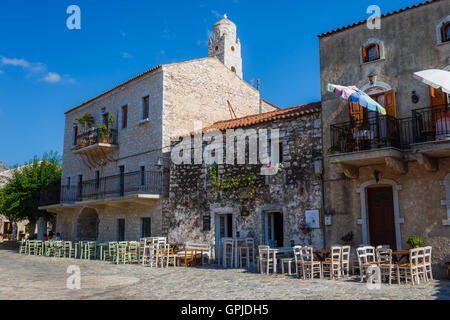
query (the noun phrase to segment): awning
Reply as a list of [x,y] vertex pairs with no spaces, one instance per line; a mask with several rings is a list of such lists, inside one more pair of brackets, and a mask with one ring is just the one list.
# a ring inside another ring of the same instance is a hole
[[420,81],[436,89],[442,89],[445,93],[450,94],[450,72],[445,70],[434,69],[426,70],[414,73],[414,77]]

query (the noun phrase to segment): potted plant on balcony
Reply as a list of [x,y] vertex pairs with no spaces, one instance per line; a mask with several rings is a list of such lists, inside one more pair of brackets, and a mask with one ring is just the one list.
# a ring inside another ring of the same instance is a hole
[[109,134],[107,126],[104,124],[102,125],[100,125],[97,127],[98,131],[98,137],[101,142],[101,143],[105,144],[108,143],[109,138]]
[[423,242],[421,238],[415,235],[408,238],[407,242],[410,246],[412,248],[419,248],[421,246]]
[[88,129],[92,127],[94,120],[93,116],[89,113],[85,113],[82,117],[78,118],[75,119],[74,125],[79,125],[81,129],[81,136],[79,143],[79,148],[83,148],[87,145],[87,141],[86,136]]
[[339,154],[339,147],[338,143],[337,143],[333,145],[328,149],[328,153],[331,154]]

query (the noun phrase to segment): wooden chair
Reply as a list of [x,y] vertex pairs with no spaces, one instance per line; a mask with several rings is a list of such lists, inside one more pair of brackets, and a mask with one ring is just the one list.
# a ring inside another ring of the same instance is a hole
[[409,259],[409,263],[401,264],[397,265],[398,281],[405,280],[407,284],[409,279],[413,285],[420,283],[419,276],[419,270],[420,266],[419,261],[420,257],[425,250],[422,248],[410,249]]
[[117,264],[124,263],[122,264],[131,263],[131,258],[130,253],[128,249],[128,243],[126,242],[119,242],[117,246],[116,261]]
[[330,279],[339,279],[342,273],[341,269],[342,261],[342,247],[338,246],[334,246],[332,247],[331,248],[331,255],[330,257],[325,259],[322,263],[323,273],[328,273],[330,277]]
[[269,274],[270,269],[274,270],[275,262],[273,255],[273,253],[271,253],[270,248],[269,246],[259,246],[258,249],[258,255],[259,265],[258,263],[259,268],[258,268],[261,274],[265,272],[263,266],[267,267],[266,268],[266,273]]
[[423,262],[424,266],[426,280],[428,281],[433,280],[432,263],[432,247],[430,246],[426,246],[428,247],[424,247],[424,258]]
[[26,239],[22,239],[20,243],[19,252],[19,254],[26,254],[27,243]]
[[361,282],[363,282],[367,277],[367,272],[369,268],[377,265],[376,259],[375,256],[375,248],[370,246],[363,246],[365,247],[361,247],[357,248],[358,265],[360,273]]
[[381,247],[377,249],[376,253],[377,259],[377,264],[380,269],[382,279],[387,279],[387,280],[391,286],[392,282],[392,281],[394,277],[398,279],[398,274],[394,272],[397,270],[397,266],[392,260],[392,251],[393,250]]
[[187,267],[194,264],[194,250],[190,249],[186,249],[184,252],[184,256],[179,256],[179,259],[184,261],[184,266]]
[[349,276],[350,270],[350,260],[351,250],[351,246],[342,246],[342,257],[341,264],[342,276],[347,277]]
[[314,260],[314,256],[313,249],[312,247],[303,247],[302,246],[300,258],[301,256],[301,264],[303,276],[303,279],[305,279],[309,276],[310,279],[313,279],[315,274],[319,274],[319,278],[323,278],[322,264],[319,260]]
[[303,277],[302,271],[303,271],[302,267],[301,266],[302,261],[301,257],[302,251],[302,246],[294,246],[293,249],[294,258],[296,269],[297,275],[299,278]]
[[88,241],[83,243],[83,259],[87,259],[89,260],[93,259],[96,259],[96,242],[94,241]]
[[234,246],[235,242],[234,239],[230,238],[223,238],[222,241],[222,245],[223,249],[222,250],[223,256],[222,260],[223,264],[223,267],[226,268],[228,267],[233,268],[234,264],[234,251],[235,247]]
[[240,246],[238,249],[239,253],[239,267],[242,268],[243,266],[243,261],[245,261],[245,266],[248,270],[249,269],[255,264],[255,250],[254,246],[255,246],[253,238],[246,238],[244,241],[244,246]]

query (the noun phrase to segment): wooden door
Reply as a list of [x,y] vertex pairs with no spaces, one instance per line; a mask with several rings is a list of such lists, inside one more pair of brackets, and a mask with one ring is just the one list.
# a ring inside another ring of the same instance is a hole
[[381,188],[377,188],[367,189],[368,203],[369,226],[370,238],[370,244],[373,246],[384,245],[389,244],[393,249],[397,249],[394,214],[393,193],[392,187],[383,187]]

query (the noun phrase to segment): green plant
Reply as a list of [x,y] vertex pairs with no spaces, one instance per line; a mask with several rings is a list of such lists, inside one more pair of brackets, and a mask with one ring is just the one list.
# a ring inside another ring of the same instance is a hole
[[104,124],[102,125],[100,125],[96,128],[98,128],[98,135],[101,140],[106,139],[110,138],[109,137],[108,127]]
[[211,193],[214,197],[215,192],[218,190],[225,192],[226,197],[229,198],[230,193],[232,190],[236,190],[240,188],[250,188],[250,196],[252,199],[255,195],[256,177],[253,173],[252,175],[245,177],[233,178],[231,177],[226,179],[222,179],[218,177],[218,165],[215,163],[209,167],[209,172],[211,179]]
[[334,154],[338,152],[339,150],[339,146],[337,143],[333,145],[328,149],[328,153],[330,154]]
[[80,125],[81,128],[83,133],[85,133],[87,129],[88,129],[94,124],[94,120],[93,116],[89,113],[85,113],[82,117],[78,118],[75,119],[74,125]]
[[113,115],[112,113],[109,113],[108,123],[108,127],[111,128],[112,128],[114,124],[114,120]]
[[421,238],[415,235],[408,238],[407,243],[412,247],[419,247],[421,246],[423,242]]

